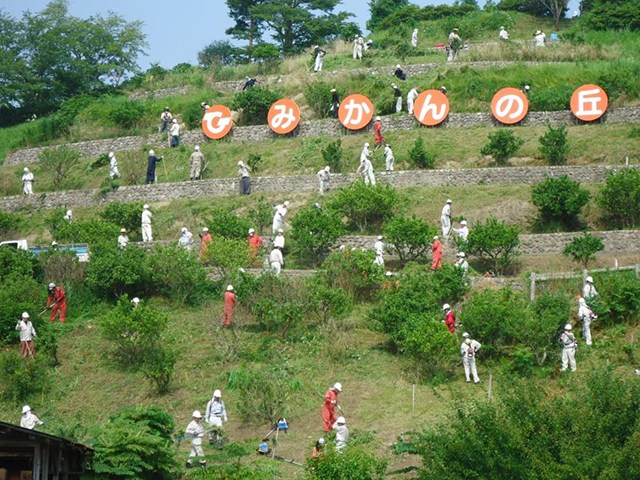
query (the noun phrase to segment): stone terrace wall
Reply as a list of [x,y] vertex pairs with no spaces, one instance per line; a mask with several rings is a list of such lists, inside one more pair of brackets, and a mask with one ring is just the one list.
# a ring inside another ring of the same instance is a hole
[[[7,211],[15,211],[27,208],[44,209],[100,206],[113,202],[136,202],[157,203],[179,199],[236,195],[239,191],[238,179],[220,178],[198,181],[121,187],[107,192],[96,190],[77,190],[36,194],[30,197],[18,196],[0,198],[0,209]],[[557,167],[520,167],[426,170],[383,172],[376,174],[377,181],[397,187],[430,186],[429,187],[513,184],[533,184],[544,180],[547,176],[554,177],[566,175],[583,183],[602,183],[609,171],[615,172],[626,167],[620,166],[559,166]],[[319,187],[316,175],[298,175],[300,176],[256,177],[252,179],[252,193],[275,192],[283,192],[283,199],[288,192],[314,191]],[[348,185],[357,179],[356,174],[332,175],[332,187],[337,188]]]
[[[167,147],[166,143],[161,141],[161,136],[157,134],[147,136],[106,139],[65,144],[70,148],[78,151],[85,157],[97,156],[108,151],[139,151],[144,145],[156,148]],[[291,138],[296,137],[307,138],[325,136],[339,136],[368,133],[373,129],[373,123],[361,130],[354,132],[344,128],[337,119],[302,121],[293,133],[285,136]],[[456,113],[449,115],[448,119],[439,126],[430,128],[460,128],[502,126],[488,113]],[[578,125],[583,123],[576,119],[570,111],[560,111],[556,112],[530,112],[524,120],[517,125],[521,126],[570,125]],[[238,142],[259,142],[284,137],[273,133],[267,125],[239,127],[233,129],[230,135],[230,140]],[[629,123],[640,123],[640,107],[629,107],[610,110],[601,118],[600,123],[614,124]],[[385,131],[399,131],[417,128],[425,128],[417,122],[414,115],[404,115],[386,116],[382,118]],[[47,148],[56,148],[60,146],[51,146],[19,150],[7,156],[4,163],[6,165],[37,163],[39,154]],[[181,136],[181,143],[188,146],[200,145],[210,141],[200,130],[185,131]]]

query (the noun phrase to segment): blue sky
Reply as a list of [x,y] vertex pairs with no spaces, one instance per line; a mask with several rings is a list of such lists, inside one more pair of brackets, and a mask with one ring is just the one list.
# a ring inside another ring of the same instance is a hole
[[[110,10],[120,14],[130,21],[139,20],[144,22],[144,29],[149,43],[148,56],[140,58],[140,66],[145,69],[152,63],[159,62],[162,67],[169,68],[181,62],[197,63],[197,52],[212,41],[226,38],[224,31],[233,24],[227,15],[227,9],[224,0],[109,0],[102,1],[88,0],[70,0],[70,10],[73,15],[84,18],[97,13],[105,13]],[[49,0],[0,0],[0,8],[18,18],[24,10],[39,11],[45,7]],[[355,21],[364,29],[369,16],[367,0],[344,0],[338,9],[350,11],[356,15]],[[453,0],[428,1],[424,0],[411,0],[412,3],[422,6],[429,4],[453,3]],[[570,0],[571,9],[577,9],[578,0]]]

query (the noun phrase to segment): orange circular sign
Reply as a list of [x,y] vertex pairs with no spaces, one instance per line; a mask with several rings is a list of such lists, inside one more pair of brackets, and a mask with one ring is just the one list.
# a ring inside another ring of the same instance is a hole
[[439,124],[445,120],[448,115],[450,106],[447,96],[437,90],[428,90],[419,94],[414,103],[414,114],[417,120],[422,124],[428,126],[434,126]]
[[210,138],[215,140],[220,139],[227,135],[230,131],[232,127],[232,118],[231,111],[225,105],[213,105],[205,113],[202,120],[202,128],[205,135]]
[[571,98],[571,109],[574,115],[579,119],[585,121],[593,121],[599,119],[606,112],[608,105],[608,97],[605,91],[599,86],[591,84],[587,84],[576,89]]
[[271,107],[268,114],[268,122],[269,126],[275,133],[282,134],[287,134],[293,131],[298,125],[300,121],[300,110],[297,104],[291,99],[284,98],[275,102]]
[[525,94],[518,89],[509,87],[502,89],[495,94],[491,104],[493,116],[502,123],[507,124],[514,124],[519,122],[528,114],[528,100]]
[[365,96],[357,94],[347,96],[340,105],[339,110],[339,119],[342,125],[348,129],[353,130],[359,130],[367,126],[371,121],[373,117],[373,106],[370,100]]

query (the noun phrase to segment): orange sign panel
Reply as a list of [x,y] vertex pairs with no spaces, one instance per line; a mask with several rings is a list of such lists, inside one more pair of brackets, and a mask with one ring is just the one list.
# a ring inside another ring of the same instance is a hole
[[519,122],[525,117],[528,112],[528,100],[525,94],[521,91],[515,88],[504,88],[497,92],[494,96],[491,104],[493,116],[502,123],[507,124],[514,124]]
[[271,107],[268,114],[268,122],[269,126],[275,133],[282,134],[287,134],[293,131],[298,126],[301,117],[300,110],[297,104],[291,99],[284,98],[275,102]]
[[445,120],[448,115],[450,106],[447,96],[437,90],[428,90],[419,94],[414,103],[414,114],[417,120],[422,124],[428,126],[434,126],[439,124]]
[[605,91],[599,86],[591,84],[580,86],[573,94],[570,103],[573,114],[579,119],[585,121],[593,121],[599,119],[606,112],[608,105],[608,97]]
[[371,121],[373,117],[373,106],[370,100],[365,96],[357,94],[347,96],[340,105],[338,114],[341,124],[348,129],[353,130],[359,130],[367,126]]
[[225,105],[213,105],[204,114],[202,122],[202,128],[205,135],[210,138],[215,140],[220,139],[227,135],[230,131],[232,127],[232,119],[231,112]]

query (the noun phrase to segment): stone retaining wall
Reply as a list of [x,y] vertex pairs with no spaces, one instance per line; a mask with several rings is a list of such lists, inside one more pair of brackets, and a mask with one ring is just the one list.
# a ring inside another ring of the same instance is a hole
[[[113,202],[145,202],[151,204],[179,199],[236,195],[239,191],[238,180],[233,178],[219,178],[192,182],[164,183],[152,185],[127,186],[104,192],[97,190],[76,190],[38,194],[28,197],[22,195],[0,198],[0,209],[7,211],[15,211],[27,208],[45,209],[101,206]],[[376,174],[377,181],[400,188],[419,186],[457,186],[519,184],[534,184],[544,180],[547,176],[558,177],[567,174],[571,179],[586,183],[602,183],[606,177],[607,173],[622,170],[624,166],[560,166],[556,167],[519,167],[425,170],[382,172]],[[256,177],[252,179],[252,190],[254,194],[269,192],[279,192],[283,193],[313,191],[319,187],[316,175],[298,175],[300,176]],[[347,186],[358,178],[355,174],[332,175],[332,188]],[[640,168],[635,166],[627,168]]]

